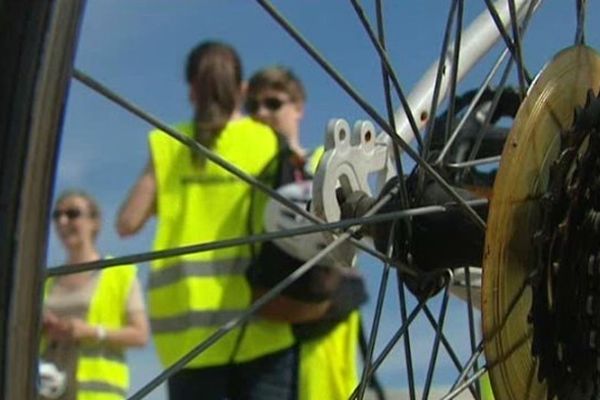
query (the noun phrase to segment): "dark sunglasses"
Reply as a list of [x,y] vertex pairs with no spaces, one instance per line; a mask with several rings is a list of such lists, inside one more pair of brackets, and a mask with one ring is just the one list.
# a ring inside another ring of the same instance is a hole
[[256,99],[248,99],[245,106],[248,113],[253,114],[257,112],[261,107],[261,106],[272,112],[279,110],[282,106],[291,101],[287,101],[274,97],[267,97],[260,101]]
[[69,209],[61,210],[57,209],[52,212],[52,217],[54,220],[58,220],[63,215],[67,217],[67,219],[71,220],[76,219],[82,216],[83,213],[82,210],[73,208],[74,209]]

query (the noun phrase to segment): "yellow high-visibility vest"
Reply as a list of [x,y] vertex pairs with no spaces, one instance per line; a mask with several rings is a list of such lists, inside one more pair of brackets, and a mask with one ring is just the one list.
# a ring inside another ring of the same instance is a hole
[[[164,366],[168,366],[204,341],[221,326],[247,310],[251,301],[251,290],[244,273],[251,259],[250,246],[245,245],[185,255],[152,262],[149,284],[149,308],[153,335],[159,358]],[[252,187],[210,161],[200,166],[190,149],[159,130],[150,133],[150,143],[157,186],[157,224],[154,249],[158,250],[245,236],[251,231],[249,217]],[[289,324],[265,320],[254,316],[244,329],[234,329],[189,363],[188,368],[222,365],[232,362],[243,362],[290,347],[294,342]],[[243,118],[229,123],[216,140],[213,150],[238,168],[254,176],[264,176],[264,172],[278,154],[278,139],[271,129],[249,118]],[[180,132],[193,138],[193,123],[186,123],[175,127]],[[264,201],[264,196],[255,196],[254,201]],[[263,218],[254,215],[253,223]]]
[[[125,359],[124,350],[101,343],[86,343],[81,344],[78,349],[78,361],[76,375],[78,400],[122,400],[126,398],[129,385],[129,370]],[[99,274],[96,290],[92,296],[87,315],[87,323],[93,326],[101,325],[108,330],[120,329],[127,324],[127,305],[132,285],[136,276],[136,269],[134,265],[125,265],[101,270]],[[49,279],[46,284],[47,294],[53,283],[53,279]]]
[[494,396],[489,376],[490,375],[486,372],[482,377],[480,381],[480,385],[481,397],[482,400],[494,400]]
[[356,310],[347,319],[336,326],[334,330],[322,337],[303,342],[300,347],[299,392],[299,400],[317,400],[321,399],[336,400],[343,400],[348,399],[358,383],[357,358],[359,326],[360,315]]

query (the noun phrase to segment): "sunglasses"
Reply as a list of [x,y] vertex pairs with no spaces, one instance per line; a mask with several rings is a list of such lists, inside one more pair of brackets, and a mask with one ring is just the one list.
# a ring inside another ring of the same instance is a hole
[[260,100],[250,98],[246,102],[245,106],[248,113],[253,114],[259,111],[260,108],[263,107],[272,112],[278,111],[283,105],[290,102],[289,100],[283,100],[276,97],[268,97]]
[[73,209],[69,209],[61,210],[57,209],[52,212],[52,218],[55,220],[59,220],[63,215],[67,217],[67,219],[71,220],[76,219],[82,216],[83,214],[82,210],[74,208]]

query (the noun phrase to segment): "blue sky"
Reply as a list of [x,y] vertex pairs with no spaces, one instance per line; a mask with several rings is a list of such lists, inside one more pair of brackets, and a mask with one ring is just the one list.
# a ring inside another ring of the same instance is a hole
[[[302,131],[304,146],[312,147],[323,143],[324,128],[330,118],[341,117],[351,121],[368,117],[320,68],[255,2],[248,0],[128,0],[89,0],[87,6],[75,65],[167,123],[188,119],[191,113],[183,80],[182,66],[188,50],[200,40],[217,39],[228,42],[237,48],[243,60],[247,76],[261,67],[272,64],[290,65],[304,82],[308,93],[308,101]],[[151,127],[78,83],[73,81],[68,103],[56,180],[56,192],[73,187],[83,188],[97,197],[104,211],[105,225],[100,237],[100,247],[103,252],[118,255],[147,251],[151,246],[153,223],[133,239],[119,240],[113,229],[115,212],[147,159],[147,132]],[[338,69],[355,88],[383,114],[383,92],[377,54],[370,45],[349,2],[338,0],[282,1],[274,3]],[[408,2],[385,2],[388,44],[391,59],[404,90],[408,92],[439,54],[449,2],[437,0],[420,0]],[[524,45],[525,63],[535,74],[553,54],[573,42],[575,21],[575,1],[546,1],[536,15]],[[151,349],[133,353],[134,385],[159,370]],[[370,283],[372,299],[365,312],[369,321],[381,267],[365,257],[361,265]],[[598,2],[589,2],[587,38],[591,47],[599,47],[600,33],[595,16],[600,15]],[[399,357],[385,365],[383,376],[388,386],[403,386],[404,380]],[[487,57],[482,61],[483,67],[475,70],[458,88],[461,92],[478,86],[492,59]],[[381,336],[388,337],[393,331],[397,317],[395,292],[390,292],[385,311],[390,313]],[[52,232],[49,248],[49,265],[60,264],[64,256]],[[466,23],[482,10],[484,1],[466,1]],[[457,337],[463,336],[464,316],[453,318],[447,329]],[[419,328],[419,334],[423,339],[417,345],[427,354],[427,329]],[[365,8],[373,15],[371,2],[365,2]],[[160,392],[151,398],[162,399]],[[452,307],[462,308],[457,301]],[[491,53],[498,54],[498,46]]]

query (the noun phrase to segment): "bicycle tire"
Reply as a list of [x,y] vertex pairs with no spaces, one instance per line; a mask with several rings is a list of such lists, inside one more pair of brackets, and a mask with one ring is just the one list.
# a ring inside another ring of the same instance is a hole
[[52,191],[60,129],[73,61],[78,30],[84,5],[83,1],[56,1],[40,2],[32,0],[17,2],[4,1],[0,5],[0,45],[6,61],[0,74],[0,80],[3,89],[0,95],[1,146],[0,171],[0,196],[4,215],[0,226],[0,283],[0,307],[3,316],[0,320],[0,363],[3,372],[0,376],[0,392],[3,399],[27,399],[36,397],[37,358],[43,281],[44,277],[49,203]]

